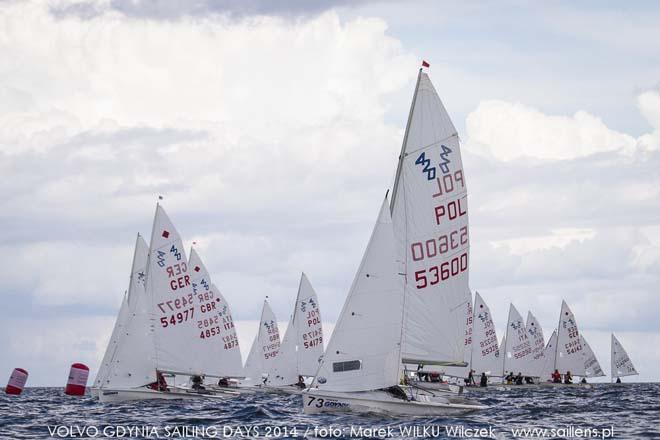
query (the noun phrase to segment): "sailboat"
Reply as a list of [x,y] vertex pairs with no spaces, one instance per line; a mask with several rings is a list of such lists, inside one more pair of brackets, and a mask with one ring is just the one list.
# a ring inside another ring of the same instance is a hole
[[532,377],[539,379],[541,377],[543,366],[545,362],[544,353],[546,344],[544,338],[543,331],[538,321],[531,311],[528,311],[526,325],[526,329],[532,350],[530,362],[532,364],[530,368],[533,373]]
[[98,397],[100,388],[108,384],[110,375],[113,370],[113,366],[120,361],[116,358],[119,341],[127,332],[126,329],[128,322],[135,312],[138,301],[137,297],[144,294],[144,283],[147,258],[149,250],[148,246],[141,235],[137,233],[131,272],[129,280],[129,289],[125,292],[111,335],[110,339],[100,365],[99,370],[90,391],[93,397]]
[[237,395],[233,393],[213,393],[178,389],[175,383],[166,384],[166,376],[175,381],[177,376],[222,377],[226,374],[219,362],[223,348],[215,338],[200,337],[199,322],[212,317],[215,312],[211,306],[215,299],[194,293],[191,283],[191,276],[181,238],[162,207],[157,203],[153,226],[146,272],[146,284],[143,294],[138,294],[136,308],[127,326],[127,332],[117,343],[118,360],[109,379],[108,384],[101,387],[99,398],[102,402],[149,399],[214,398],[227,398]]
[[[193,292],[202,304],[200,310],[205,314],[204,318],[199,320],[197,324],[200,339],[211,339],[216,344],[220,346],[219,355],[215,360],[221,369],[223,378],[243,378],[242,359],[237,335],[229,305],[223,295],[212,281],[207,269],[197,251],[191,247],[188,265],[190,272],[190,281]],[[207,383],[218,383],[216,379]]]
[[626,351],[625,350],[613,333],[612,332],[611,339],[611,380],[620,383],[620,378],[625,376],[636,375],[640,374],[636,370]]
[[245,363],[244,370],[245,379],[239,383],[239,387],[253,390],[265,386],[270,372],[275,361],[280,355],[280,340],[278,327],[276,318],[266,298],[263,304],[262,312],[259,324],[259,329],[256,335]]
[[471,292],[469,286],[469,234],[466,180],[462,162],[458,133],[427,74],[423,69],[419,70],[396,172],[390,207],[396,243],[395,248],[399,270],[405,277],[403,288],[405,292],[401,361],[404,366],[424,375],[437,374],[428,367],[466,367],[466,309],[471,301]]
[[[585,346],[577,325],[575,316],[565,301],[562,302],[558,326],[556,332],[555,348],[554,353],[549,353],[546,348],[544,356],[553,362],[552,363],[546,362],[542,374],[552,374],[556,369],[563,377],[565,382],[566,375],[569,371],[574,380],[571,384],[561,383],[554,383],[551,381],[541,381],[541,385],[562,386],[570,385],[577,386],[583,386],[587,388],[592,387],[588,384],[584,383],[577,383],[575,376],[587,377],[587,371],[585,365],[586,357]],[[555,336],[554,332],[551,342]]]
[[318,297],[304,272],[301,277],[293,312],[280,346],[280,353],[275,359],[268,375],[267,385],[279,391],[291,393],[299,393],[304,385],[304,377],[313,377],[318,369],[319,361],[323,353],[323,331]]
[[304,412],[309,413],[347,411],[385,413],[403,415],[435,415],[458,414],[486,408],[468,400],[414,393],[412,386],[404,388],[398,385],[400,377],[404,302],[403,280],[396,262],[397,255],[391,217],[386,197],[382,205],[372,234],[311,388],[303,391],[302,396]]
[[584,349],[585,375],[585,377],[599,377],[606,376],[602,369],[599,362],[590,346],[582,334],[580,334],[581,341]]
[[512,373],[516,376],[519,372],[523,376],[533,377],[539,373],[534,370],[534,366],[532,360],[532,348],[526,327],[522,317],[513,304],[510,305],[506,336],[506,344],[503,351],[504,355],[503,368],[504,375]]

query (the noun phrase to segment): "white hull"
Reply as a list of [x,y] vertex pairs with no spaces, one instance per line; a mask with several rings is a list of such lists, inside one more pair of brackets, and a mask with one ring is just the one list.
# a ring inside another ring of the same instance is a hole
[[145,388],[135,388],[133,389],[101,389],[98,396],[101,403],[107,403],[140,400],[145,400],[162,399],[166,400],[187,399],[215,399],[222,400],[237,396],[238,393],[229,392],[211,393],[201,393],[176,390],[165,392],[158,391]]
[[310,414],[329,412],[346,412],[373,413],[393,415],[426,416],[460,415],[488,408],[479,404],[461,399],[455,399],[443,397],[433,397],[425,395],[417,395],[418,400],[407,401],[394,397],[385,391],[347,392],[340,392],[324,391],[314,388],[301,392],[304,412]]

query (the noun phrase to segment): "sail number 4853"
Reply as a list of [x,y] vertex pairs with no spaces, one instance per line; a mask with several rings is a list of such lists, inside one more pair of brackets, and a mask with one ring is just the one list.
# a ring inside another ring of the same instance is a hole
[[433,266],[427,269],[420,270],[415,272],[416,289],[421,289],[438,284],[440,281],[444,281],[467,270],[468,264],[468,256],[467,251],[439,265]]

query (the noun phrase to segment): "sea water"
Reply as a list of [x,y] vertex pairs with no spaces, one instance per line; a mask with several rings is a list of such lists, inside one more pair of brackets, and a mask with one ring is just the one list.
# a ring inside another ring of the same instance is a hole
[[245,394],[229,400],[157,400],[104,404],[88,395],[83,397],[65,396],[62,388],[27,388],[21,396],[0,395],[0,439],[98,438],[150,439],[165,438],[281,439],[302,438],[340,439],[431,438],[492,438],[503,439],[526,438],[567,438],[660,439],[660,384],[594,384],[592,388],[558,387],[526,388],[470,394],[471,398],[489,406],[488,410],[460,417],[413,418],[376,415],[335,414],[307,415],[302,412],[302,400],[300,396]]

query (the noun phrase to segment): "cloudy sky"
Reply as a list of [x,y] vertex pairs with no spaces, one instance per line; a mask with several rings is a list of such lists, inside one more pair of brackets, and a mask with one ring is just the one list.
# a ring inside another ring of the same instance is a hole
[[128,280],[135,233],[149,235],[157,194],[164,195],[164,206],[189,245],[194,240],[213,277],[233,307],[244,354],[249,350],[264,295],[269,296],[283,332],[303,270],[315,286],[328,327],[335,321],[367,241],[384,191],[391,186],[420,59],[431,62],[429,73],[460,133],[469,192],[472,248],[471,282],[492,308],[501,335],[510,301],[523,313],[532,309],[549,337],[565,297],[604,368],[609,373],[609,333],[614,330],[641,372],[640,380],[660,380],[660,320],[660,128],[660,6],[644,1],[622,9],[611,2],[554,2],[541,10],[526,2],[264,1],[113,0],[0,2],[0,220],[0,375],[18,366],[30,370],[29,385],[63,385],[70,362],[83,361],[96,371]]

